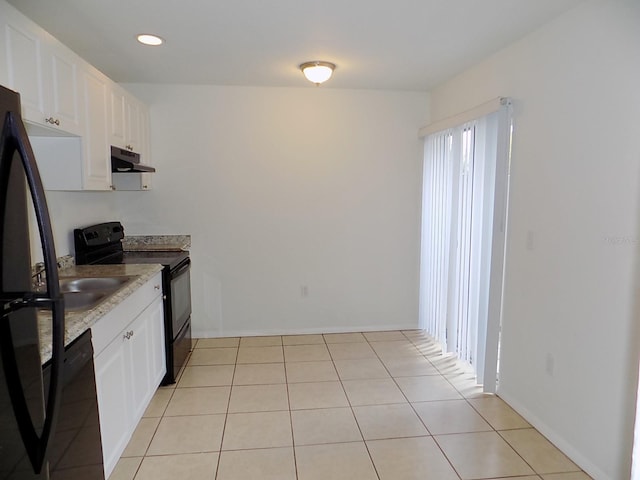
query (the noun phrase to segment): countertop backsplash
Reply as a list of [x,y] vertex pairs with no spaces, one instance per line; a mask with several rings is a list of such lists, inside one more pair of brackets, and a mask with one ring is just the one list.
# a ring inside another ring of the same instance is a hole
[[[59,271],[65,270],[74,266],[75,266],[75,258],[71,255],[64,255],[66,256],[57,257],[57,265]],[[38,263],[31,266],[31,277],[35,277],[39,270]]]
[[188,250],[191,245],[191,235],[148,235],[146,236],[125,236],[122,241],[124,250],[134,251],[135,250],[145,251],[154,250],[172,250],[181,251]]

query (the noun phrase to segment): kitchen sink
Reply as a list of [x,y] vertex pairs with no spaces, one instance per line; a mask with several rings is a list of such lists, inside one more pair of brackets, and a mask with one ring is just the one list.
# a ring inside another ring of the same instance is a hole
[[60,288],[65,300],[65,309],[69,311],[75,311],[88,310],[94,307],[105,298],[113,293],[133,278],[125,275],[117,277],[72,277],[60,279]]
[[107,296],[107,293],[101,292],[67,292],[63,294],[65,305],[65,309],[69,311],[74,311],[87,310],[94,307],[96,305]]
[[78,293],[85,292],[108,291],[113,291],[119,288],[131,279],[129,277],[84,277],[80,278],[60,278],[60,288],[63,293]]

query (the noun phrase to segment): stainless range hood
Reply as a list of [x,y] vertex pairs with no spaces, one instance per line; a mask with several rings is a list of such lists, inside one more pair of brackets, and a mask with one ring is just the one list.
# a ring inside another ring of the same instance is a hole
[[129,172],[139,173],[156,172],[155,168],[140,163],[140,154],[115,146],[111,146],[111,154],[112,172],[126,173]]

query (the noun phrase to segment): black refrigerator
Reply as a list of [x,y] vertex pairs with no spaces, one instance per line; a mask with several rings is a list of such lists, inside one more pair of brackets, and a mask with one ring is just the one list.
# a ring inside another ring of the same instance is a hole
[[[20,114],[20,94],[0,86],[0,227],[0,480],[50,479],[49,459],[55,443],[56,426],[62,401],[64,365],[64,302],[60,292],[52,230],[42,183]],[[43,261],[48,278],[46,290],[37,293],[33,287],[29,232],[29,214],[30,204],[35,212],[42,250]],[[52,357],[48,365],[48,377],[45,388],[40,352],[37,313],[38,309],[52,310]]]

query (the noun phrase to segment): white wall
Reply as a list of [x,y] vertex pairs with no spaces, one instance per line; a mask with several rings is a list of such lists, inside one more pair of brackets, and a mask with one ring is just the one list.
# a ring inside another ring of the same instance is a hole
[[[640,158],[640,4],[637,0],[589,1],[431,92],[431,116],[436,121],[498,96],[512,96],[515,102],[513,151],[501,360],[500,394],[596,479],[628,479],[639,347],[638,264],[638,189]],[[533,238],[532,250],[527,248],[527,237]]]
[[[428,94],[420,93],[339,90],[323,88],[270,88],[169,85],[129,85],[125,86],[151,106],[152,158],[156,169],[153,192],[118,192],[119,209],[127,233],[168,233],[192,235],[193,328],[196,336],[331,331],[416,327],[417,319],[421,170],[421,147],[416,130],[426,122]],[[309,296],[301,296],[305,285]]]
[[57,256],[74,255],[73,229],[85,227],[94,224],[118,219],[119,214],[116,210],[116,196],[120,192],[74,192],[46,191],[46,196],[52,222]]

